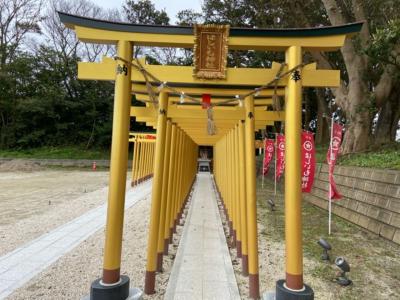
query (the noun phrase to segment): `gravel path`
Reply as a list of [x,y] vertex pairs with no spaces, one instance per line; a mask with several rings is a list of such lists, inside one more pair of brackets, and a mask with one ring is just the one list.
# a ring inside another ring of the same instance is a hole
[[[104,230],[101,230],[83,242],[71,252],[61,258],[50,267],[35,278],[14,292],[8,299],[47,299],[51,300],[58,299],[80,299],[89,293],[90,283],[101,275],[104,239]],[[150,209],[150,201],[149,197],[136,204],[125,212],[125,216],[124,237],[121,270],[122,274],[128,275],[131,280],[131,286],[138,287],[143,290],[144,286],[145,264],[147,244],[148,223],[149,219],[142,216],[148,216]],[[145,299],[162,299],[165,291],[182,228],[178,225],[178,233],[174,238],[174,245],[170,247],[170,254],[164,258],[164,272],[157,275],[156,289],[157,293],[150,297],[146,296]]]
[[[0,256],[13,250],[18,247],[104,203],[107,198],[108,172],[98,171],[80,171],[47,170],[31,172],[0,172]],[[100,230],[13,293],[6,299],[80,299],[89,293],[90,283],[101,275],[104,243],[104,229]],[[150,197],[142,200],[126,211],[125,216],[123,251],[122,258],[122,274],[127,274],[131,279],[131,285],[144,289],[145,262],[147,245],[148,218],[150,207]],[[157,275],[156,294],[144,299],[162,299],[165,291],[182,230],[182,226],[178,226],[176,234],[168,256],[164,258],[164,272]]]

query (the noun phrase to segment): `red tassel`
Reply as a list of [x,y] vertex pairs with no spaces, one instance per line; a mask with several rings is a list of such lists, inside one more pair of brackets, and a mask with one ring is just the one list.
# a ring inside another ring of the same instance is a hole
[[202,108],[205,109],[209,108],[211,105],[211,95],[209,94],[203,94],[202,97]]

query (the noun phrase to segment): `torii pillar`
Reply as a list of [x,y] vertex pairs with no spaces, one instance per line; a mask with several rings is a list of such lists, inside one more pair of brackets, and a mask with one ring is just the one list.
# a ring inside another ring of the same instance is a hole
[[[100,300],[113,299],[119,300],[126,299],[129,295],[129,286],[130,280],[128,276],[120,275],[122,243],[126,183],[128,156],[130,113],[131,97],[131,68],[123,63],[119,62],[116,72],[113,122],[111,151],[110,172],[106,229],[104,253],[103,272],[102,278],[94,281],[91,286],[90,299]],[[118,56],[127,61],[131,61],[133,44],[128,41],[118,41],[117,46]]]
[[[302,213],[301,162],[301,143],[302,109],[302,79],[301,68],[296,72],[292,73],[287,85],[285,95],[285,110],[286,108],[285,123],[286,142],[285,149],[285,230],[286,252],[286,280],[278,280],[276,286],[276,300],[310,300],[314,299],[314,293],[312,289],[303,283],[303,261],[302,238]],[[286,51],[286,61],[289,69],[294,68],[302,63],[302,48],[299,46],[291,46]]]

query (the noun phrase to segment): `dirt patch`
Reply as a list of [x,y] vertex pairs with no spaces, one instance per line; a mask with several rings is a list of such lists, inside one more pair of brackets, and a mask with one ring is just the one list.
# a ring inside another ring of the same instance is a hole
[[[104,228],[84,241],[78,246],[32,280],[14,292],[9,298],[14,300],[37,299],[45,300],[62,299],[80,299],[85,295],[89,294],[91,282],[100,277],[102,272],[103,253],[104,245]],[[130,283],[131,287],[137,287],[143,290],[146,264],[147,239],[148,235],[149,218],[142,217],[150,215],[150,197],[140,201],[125,212],[124,223],[124,231],[122,257],[121,268],[121,273],[130,277]],[[164,256],[163,265],[163,272],[156,275],[156,294],[148,296],[146,294],[143,299],[163,299],[179,243],[183,228],[182,226],[178,226],[172,243],[169,248],[169,256]]]
[[[324,210],[317,208],[306,202],[303,202],[303,252],[304,282],[313,288],[315,295],[315,299],[393,299],[397,299],[400,292],[400,278],[399,274],[400,266],[400,246],[384,239],[342,219],[333,215],[332,236],[327,235],[327,214]],[[266,180],[262,189],[260,177],[257,183],[258,213],[259,264],[260,292],[274,291],[277,279],[285,279],[285,251],[284,228],[284,205],[283,192],[278,187],[278,195],[274,197],[272,180]],[[352,286],[342,287],[336,284],[335,280],[340,270],[333,264],[336,256],[344,256],[352,268],[348,276],[353,282]],[[248,299],[248,278],[241,275],[241,260],[236,258],[236,249],[230,249],[233,264],[242,299]],[[321,261],[322,248],[316,243],[320,237],[324,237],[332,245],[331,258],[329,262]],[[267,199],[275,199],[276,211],[271,211],[267,203]]]
[[[104,203],[107,198],[108,172],[49,170],[41,172],[5,172],[0,174],[3,189],[0,195],[0,225],[0,256],[29,241],[79,216],[88,210]],[[91,282],[100,277],[102,270],[104,243],[104,228],[90,237],[12,294],[6,299],[80,299],[89,293]],[[125,212],[121,273],[130,276],[132,287],[138,287],[143,290],[146,264],[147,238],[148,234],[149,218],[143,218],[150,214],[150,197],[146,197]],[[144,299],[163,299],[181,236],[183,227],[179,225],[172,243],[169,248],[169,255],[164,257],[163,272],[158,274],[156,278],[156,294],[149,296],[144,296]],[[184,217],[187,213],[187,207],[184,211]]]
[[40,165],[39,163],[25,160],[9,160],[11,161],[6,161],[0,162],[0,172],[31,172],[44,170],[45,168]]
[[91,209],[103,204],[107,199],[108,172],[49,170],[44,171],[24,172],[0,172],[1,187],[0,198],[0,256],[67,222]]

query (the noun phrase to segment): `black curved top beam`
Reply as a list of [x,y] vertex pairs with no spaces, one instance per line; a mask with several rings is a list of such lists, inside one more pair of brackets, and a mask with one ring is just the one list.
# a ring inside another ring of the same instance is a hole
[[[72,28],[75,26],[79,26],[105,30],[127,32],[141,33],[162,34],[189,35],[193,35],[193,28],[188,26],[154,25],[130,24],[131,23],[114,22],[85,17],[59,12],[58,11],[59,18],[67,27]],[[364,22],[358,22],[337,26],[331,26],[311,28],[268,29],[242,28],[230,27],[230,36],[241,37],[239,36],[248,37],[312,37],[336,35],[356,33],[360,31]]]

